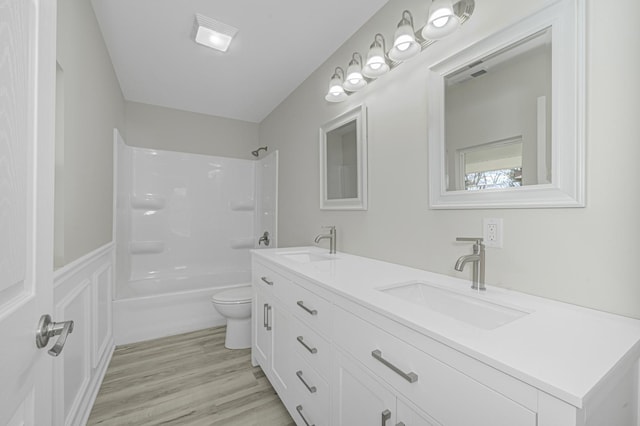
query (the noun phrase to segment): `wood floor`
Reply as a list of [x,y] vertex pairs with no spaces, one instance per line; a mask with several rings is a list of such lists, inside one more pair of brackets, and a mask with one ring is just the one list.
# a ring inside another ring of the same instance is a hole
[[250,366],[250,350],[229,350],[224,347],[225,327],[219,327],[151,341],[116,347],[89,419],[87,425],[189,425],[296,426],[260,368]]

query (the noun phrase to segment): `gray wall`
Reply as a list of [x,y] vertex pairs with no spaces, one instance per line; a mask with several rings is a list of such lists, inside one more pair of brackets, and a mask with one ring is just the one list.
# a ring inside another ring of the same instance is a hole
[[113,127],[123,129],[124,117],[124,100],[90,2],[86,0],[58,0],[57,59],[62,75],[64,92],[56,95],[63,100],[63,133],[56,149],[64,158],[57,158],[56,183],[56,266],[64,265],[111,241],[112,237],[113,159]]
[[[279,246],[310,245],[322,225],[335,224],[339,231],[338,249],[344,251],[470,279],[470,272],[456,273],[452,267],[458,256],[470,252],[470,246],[454,243],[455,236],[479,236],[483,218],[500,217],[504,219],[504,249],[487,249],[487,283],[615,313],[640,318],[640,290],[638,270],[640,227],[640,191],[635,187],[640,146],[637,139],[640,132],[640,83],[636,75],[640,62],[640,50],[628,48],[630,40],[640,40],[640,28],[634,20],[640,13],[640,3],[636,0],[619,0],[614,9],[606,2],[587,0],[587,174],[587,207],[579,209],[437,211],[428,209],[427,178],[427,107],[426,66],[430,49],[399,67],[344,103],[332,106],[323,100],[334,66],[346,66],[353,50],[365,53],[375,33],[381,30],[388,42],[404,7],[413,10],[415,22],[424,22],[426,11],[422,0],[392,0],[260,124],[260,143],[280,150],[279,227]],[[369,211],[334,212],[319,210],[318,127],[361,102],[367,103],[369,118]],[[517,9],[509,0],[484,0],[476,3],[476,13],[460,32],[428,48],[453,50],[494,32],[498,22],[512,22],[542,4],[543,0],[519,2]]]
[[126,135],[125,140],[128,145],[148,148],[249,159],[256,159],[249,153],[258,146],[258,124],[232,119],[211,116],[134,102],[126,102]]

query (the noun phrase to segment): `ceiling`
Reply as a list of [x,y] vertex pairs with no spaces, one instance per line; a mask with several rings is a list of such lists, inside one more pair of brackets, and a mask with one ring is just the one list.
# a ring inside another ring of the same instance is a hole
[[[126,100],[259,123],[389,0],[269,0],[91,0],[122,91]],[[194,22],[196,12],[240,29],[226,54],[195,43],[194,39]]]

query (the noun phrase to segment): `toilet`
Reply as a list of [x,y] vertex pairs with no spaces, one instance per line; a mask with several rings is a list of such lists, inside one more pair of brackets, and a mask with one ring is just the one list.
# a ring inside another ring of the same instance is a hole
[[251,308],[252,294],[250,285],[245,285],[240,287],[224,290],[214,294],[211,298],[211,302],[215,308],[222,316],[226,318],[227,324],[225,342],[225,347],[229,349],[245,349],[251,347]]

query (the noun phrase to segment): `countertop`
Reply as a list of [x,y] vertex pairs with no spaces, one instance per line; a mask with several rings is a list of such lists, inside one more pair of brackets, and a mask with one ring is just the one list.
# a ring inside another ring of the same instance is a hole
[[[331,254],[332,259],[318,262],[302,263],[285,258],[281,253],[302,252],[328,254],[328,250],[315,247],[296,247],[252,250],[254,255],[277,264],[331,292],[349,299],[497,369],[536,387],[579,408],[583,407],[586,398],[618,363],[640,358],[640,320],[633,319],[496,287],[490,286],[483,293],[471,290],[469,281],[413,268],[344,253]],[[383,293],[377,289],[413,281],[429,282],[432,286],[529,312],[524,316],[492,330],[478,328],[415,303]]]

